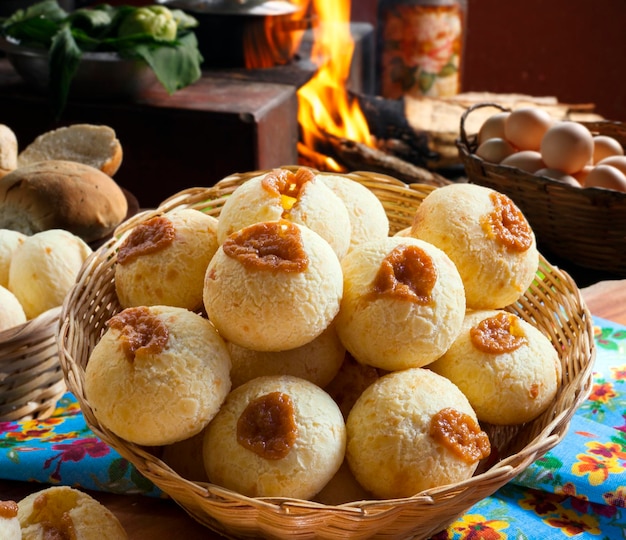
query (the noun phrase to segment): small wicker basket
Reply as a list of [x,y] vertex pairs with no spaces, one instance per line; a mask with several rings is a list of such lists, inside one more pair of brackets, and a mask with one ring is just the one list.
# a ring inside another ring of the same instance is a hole
[[43,419],[49,417],[54,410],[59,399],[66,391],[64,375],[59,362],[57,336],[61,305],[43,313],[37,317],[23,324],[0,332],[0,421],[13,421],[29,419]]
[[[120,309],[114,288],[114,270],[121,234],[154,215],[177,208],[192,207],[217,217],[227,196],[243,182],[259,172],[231,175],[210,188],[192,188],[176,194],[155,210],[138,214],[119,227],[116,236],[87,260],[63,307],[59,341],[61,363],[70,389],[77,397],[86,420],[95,433],[136,466],[138,470],[183,507],[194,519],[226,537],[290,539],[295,538],[355,539],[378,538],[427,538],[439,531],[481,499],[492,494],[559,442],[566,433],[572,415],[589,393],[595,350],[593,342],[592,319],[573,280],[566,274],[551,266],[542,258],[536,279],[522,299],[508,308],[542,330],[558,350],[563,369],[562,383],[557,396],[547,411],[531,423],[514,427],[485,427],[500,458],[490,468],[463,482],[431,489],[406,499],[360,501],[333,506],[302,500],[267,498],[250,498],[212,484],[191,481],[180,476],[147,449],[121,439],[98,422],[85,395],[84,380],[85,368],[91,351],[105,330],[105,322]],[[414,212],[426,195],[436,188],[428,185],[407,185],[384,175],[371,173],[353,173],[348,176],[370,188],[382,202],[388,214],[393,234],[411,225]]]
[[[626,276],[626,193],[598,188],[577,188],[546,177],[534,175],[517,168],[487,162],[474,154],[478,146],[476,134],[466,134],[465,123],[472,111],[482,107],[492,107],[506,111],[505,107],[495,103],[479,103],[468,108],[461,117],[460,134],[456,144],[469,181],[492,188],[509,196],[523,212],[534,230],[540,247],[565,260],[585,268]],[[619,122],[605,121],[579,122],[589,128],[592,133],[611,136],[626,148],[626,125]]]

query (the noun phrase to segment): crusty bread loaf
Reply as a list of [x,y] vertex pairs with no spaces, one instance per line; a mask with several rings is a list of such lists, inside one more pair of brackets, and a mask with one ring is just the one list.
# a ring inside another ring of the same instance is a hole
[[17,155],[17,167],[24,167],[40,161],[57,160],[63,160],[74,161],[88,165],[100,170],[109,176],[113,176],[121,165],[123,154],[121,143],[117,138],[116,133],[111,127],[103,125],[85,124],[74,124],[43,133]]
[[110,177],[98,169],[78,162],[55,160],[40,162],[18,168],[0,179],[0,228],[14,229],[28,235],[54,228],[67,230],[89,242],[103,238],[113,230],[126,216],[128,208],[127,200],[120,186]]
[[17,137],[10,127],[0,123],[0,178],[9,172],[17,168],[18,146]]

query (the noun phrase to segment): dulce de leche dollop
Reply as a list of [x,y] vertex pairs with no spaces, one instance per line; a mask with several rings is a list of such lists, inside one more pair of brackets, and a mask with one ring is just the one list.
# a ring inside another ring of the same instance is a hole
[[301,272],[307,269],[308,257],[305,251],[299,228],[291,222],[282,220],[277,222],[262,222],[245,228],[229,236],[222,246],[226,255],[239,261],[247,268],[280,272]]
[[259,397],[249,403],[239,418],[237,425],[237,442],[261,457],[271,460],[282,459],[288,454],[296,440],[298,433],[293,403],[290,396],[282,392],[274,391]]

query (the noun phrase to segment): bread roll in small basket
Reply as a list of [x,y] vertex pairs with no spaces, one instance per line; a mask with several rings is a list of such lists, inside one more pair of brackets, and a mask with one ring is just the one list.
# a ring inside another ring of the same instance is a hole
[[[467,133],[465,124],[471,112],[484,107],[493,107],[495,112],[508,109],[496,103],[479,103],[468,108],[461,117],[460,132],[457,147],[469,181],[494,189],[509,196],[523,212],[534,230],[540,248],[582,267],[626,276],[626,193],[598,188],[580,188],[546,177],[533,174],[514,167],[486,162],[475,154],[478,145],[476,133]],[[606,121],[580,122],[595,135],[606,135],[615,139],[626,149],[626,125],[620,122]]]
[[61,306],[49,310],[23,324],[5,330],[0,333],[0,421],[13,421],[29,419],[43,419],[49,417],[54,410],[59,399],[66,391],[64,375],[59,362],[57,340],[57,335]]
[[[463,482],[434,488],[407,498],[388,500],[363,500],[334,506],[303,500],[272,498],[251,498],[209,483],[197,482],[181,477],[148,449],[122,440],[97,421],[84,392],[84,374],[90,353],[105,330],[105,322],[121,309],[115,294],[114,271],[120,234],[153,216],[176,208],[193,207],[217,217],[228,195],[248,179],[263,172],[230,175],[211,188],[191,188],[172,196],[157,209],[136,215],[120,226],[115,237],[104,245],[87,260],[64,304],[59,335],[60,357],[68,386],[78,399],[87,422],[96,434],[136,466],[138,470],[185,509],[194,519],[224,536],[234,538],[322,538],[326,539],[367,538],[427,538],[438,532],[480,500],[492,494],[550,449],[560,442],[576,409],[589,394],[594,356],[592,319],[573,280],[542,258],[536,279],[523,297],[509,309],[543,331],[557,349],[562,366],[562,381],[556,397],[546,412],[528,424],[512,427],[487,427],[493,446],[498,449],[498,459],[486,470]],[[407,185],[386,175],[359,172],[347,175],[372,190],[382,202],[388,215],[392,234],[410,226],[416,207],[434,187],[426,185]]]

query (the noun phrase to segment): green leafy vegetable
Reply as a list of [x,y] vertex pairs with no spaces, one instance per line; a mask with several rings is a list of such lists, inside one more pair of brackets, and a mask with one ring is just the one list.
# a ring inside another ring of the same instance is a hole
[[159,5],[149,6],[139,8],[125,17],[120,26],[118,33],[119,37],[146,34],[158,40],[172,41],[176,37],[178,24],[174,18],[173,14],[167,7]]
[[68,13],[59,6],[57,0],[44,0],[25,9],[18,10],[9,17],[0,20],[0,32],[4,37],[27,47],[37,47],[48,51],[50,79],[49,84],[50,94],[57,117],[61,114],[66,105],[71,86],[83,54],[87,52],[105,51],[117,53],[121,58],[144,61],[153,71],[159,81],[170,94],[195,82],[201,77],[201,65],[203,61],[193,29],[199,22],[192,16],[178,9],[171,9],[161,5],[139,7],[126,5],[116,6],[102,4],[91,7],[80,8]]

